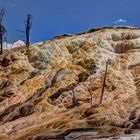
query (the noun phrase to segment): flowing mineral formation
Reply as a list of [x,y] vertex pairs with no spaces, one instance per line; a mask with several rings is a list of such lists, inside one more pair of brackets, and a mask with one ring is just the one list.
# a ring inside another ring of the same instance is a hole
[[[133,135],[135,132],[139,138],[140,120],[140,29],[128,27],[106,27],[108,28],[92,29],[86,32],[74,35],[68,35],[58,36],[49,41],[35,44],[31,47],[28,56],[27,55],[24,46],[19,47],[6,50],[0,57],[0,140],[92,140],[96,138],[119,137]],[[105,74],[106,64],[108,60],[108,67],[105,82],[102,102],[100,105],[100,100],[103,86],[103,82]]]

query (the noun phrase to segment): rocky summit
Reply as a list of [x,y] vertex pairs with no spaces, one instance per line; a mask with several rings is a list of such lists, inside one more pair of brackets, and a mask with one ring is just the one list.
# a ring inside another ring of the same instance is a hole
[[66,35],[58,36],[49,41],[33,44],[30,49],[27,55],[26,51],[26,47],[22,46],[5,50],[5,51],[0,57],[0,140],[89,140],[105,138],[106,139],[126,137],[129,139],[131,137],[136,137],[140,140],[140,67],[140,28],[124,27],[106,27],[104,28],[94,29],[81,33],[73,35]]

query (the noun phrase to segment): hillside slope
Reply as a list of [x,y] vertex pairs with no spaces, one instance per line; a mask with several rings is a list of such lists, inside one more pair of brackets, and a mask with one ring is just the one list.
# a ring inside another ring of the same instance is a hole
[[[121,136],[124,134],[129,133],[135,129],[139,131],[140,125],[140,29],[125,27],[109,27],[74,35],[66,35],[59,37],[57,37],[50,41],[37,44],[34,44],[27,57],[24,47],[7,50],[0,58],[0,140],[43,140],[47,139],[70,140],[74,139],[77,140],[91,140],[95,138]],[[102,104],[99,104],[102,88],[105,70],[107,61],[109,61],[103,99]]]

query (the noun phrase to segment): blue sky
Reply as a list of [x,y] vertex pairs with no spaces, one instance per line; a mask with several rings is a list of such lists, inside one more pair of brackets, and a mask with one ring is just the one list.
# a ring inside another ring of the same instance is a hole
[[16,30],[24,30],[24,23],[27,13],[32,13],[33,19],[33,24],[31,34],[31,41],[36,42],[50,39],[54,36],[61,34],[72,33],[76,33],[84,31],[91,28],[95,28],[105,26],[124,25],[135,26],[140,27],[140,0],[0,0],[0,7],[4,7],[6,10],[6,14],[4,20],[4,24],[8,30],[7,37],[7,41],[12,42],[20,39],[22,40],[24,39],[23,34]]

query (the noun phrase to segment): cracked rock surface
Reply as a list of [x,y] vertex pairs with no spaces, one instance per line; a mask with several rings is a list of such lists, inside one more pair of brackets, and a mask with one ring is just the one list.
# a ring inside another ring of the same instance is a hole
[[[15,48],[4,52],[0,57],[0,140],[86,140],[90,140],[100,138],[123,137],[135,132],[137,132],[139,139],[140,121],[140,29],[125,27],[109,27],[93,30],[80,34],[57,37],[47,42],[37,43],[32,46],[27,57],[24,47]],[[109,59],[109,62],[102,104],[99,104],[101,95],[106,63]]]

